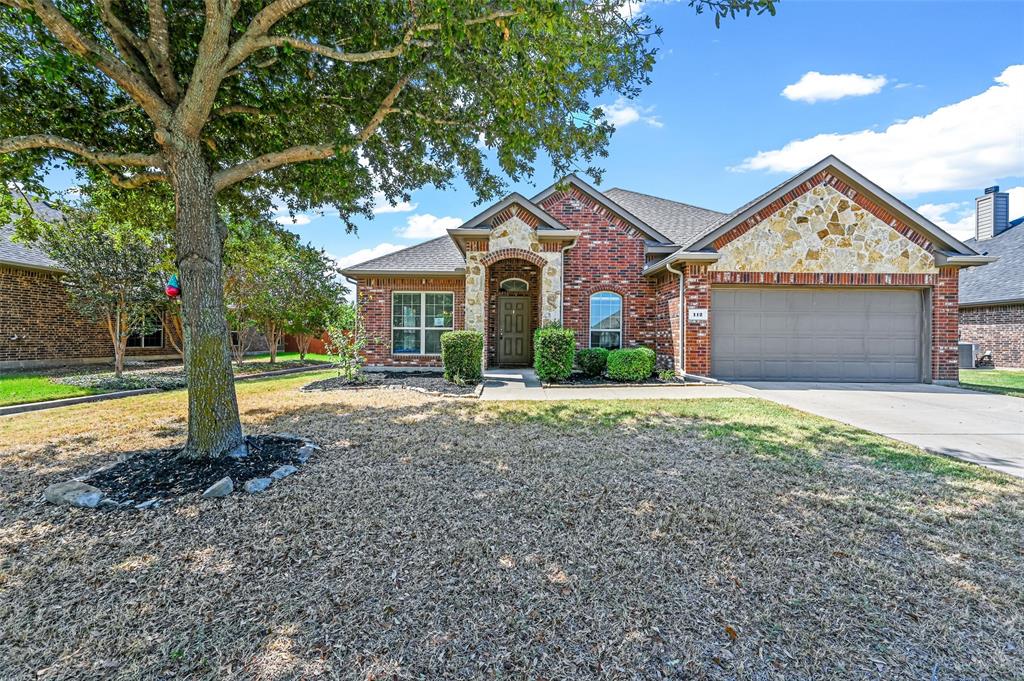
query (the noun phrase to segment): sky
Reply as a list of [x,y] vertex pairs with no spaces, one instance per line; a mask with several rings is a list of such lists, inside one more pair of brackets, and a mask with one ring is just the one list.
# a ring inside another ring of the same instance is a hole
[[[620,187],[728,212],[831,153],[837,156],[960,239],[971,237],[974,229],[974,198],[992,184],[1010,191],[1011,218],[1024,215],[1024,0],[1012,2],[781,0],[776,15],[725,20],[717,30],[710,15],[696,15],[686,2],[633,2],[630,10],[644,12],[664,29],[651,85],[635,100],[599,99],[615,128],[600,188]],[[462,182],[445,192],[429,187],[414,192],[410,202],[394,207],[381,203],[373,220],[359,218],[357,233],[347,233],[339,219],[325,214],[278,215],[279,221],[347,266],[441,235],[481,211],[473,192]],[[555,181],[550,166],[540,162],[532,181],[508,186],[530,196]]]

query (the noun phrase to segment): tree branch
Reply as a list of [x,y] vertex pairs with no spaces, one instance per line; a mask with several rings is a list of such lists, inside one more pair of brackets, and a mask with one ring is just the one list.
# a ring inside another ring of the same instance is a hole
[[299,145],[281,151],[268,153],[215,173],[213,179],[215,191],[219,191],[267,170],[296,163],[328,159],[351,151],[368,140],[378,129],[387,115],[394,112],[393,105],[400,93],[412,78],[410,73],[399,79],[383,100],[374,114],[352,143],[341,145],[328,144],[314,145]]
[[165,96],[170,102],[176,103],[180,95],[178,83],[173,73],[170,61],[170,43],[167,19],[162,0],[148,0],[148,13],[150,30],[147,42],[152,60],[150,67],[158,81]]
[[187,136],[198,136],[208,117],[213,106],[216,94],[226,74],[226,70],[221,66],[227,53],[232,16],[230,0],[206,0],[205,22],[188,88],[174,115],[183,133]]
[[71,52],[95,64],[98,69],[110,78],[131,97],[135,99],[157,125],[165,125],[170,116],[170,111],[166,104],[140,74],[136,73],[123,62],[93,40],[80,32],[72,25],[51,0],[15,0],[16,4],[8,2],[10,6],[34,12],[53,35],[59,41]]
[[[155,154],[131,153],[125,154],[92,150],[77,142],[57,136],[41,134],[15,137],[0,140],[0,155],[35,149],[48,149],[68,152],[89,161],[106,173],[114,185],[124,188],[132,189],[154,182],[166,180],[166,176],[162,170],[163,162],[160,156]],[[126,175],[120,173],[107,166],[128,167],[160,168],[160,171],[148,171]]]

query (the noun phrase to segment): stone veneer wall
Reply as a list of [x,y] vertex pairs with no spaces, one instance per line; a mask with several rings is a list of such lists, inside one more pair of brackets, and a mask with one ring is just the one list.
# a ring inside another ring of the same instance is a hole
[[819,184],[786,205],[769,217],[719,248],[723,256],[710,268],[715,271],[787,272],[937,273],[933,257],[929,252],[828,184]]
[[543,201],[541,207],[567,227],[582,232],[575,246],[565,253],[563,324],[575,331],[579,348],[589,347],[589,299],[591,294],[601,291],[611,291],[623,296],[623,341],[625,346],[646,346],[660,353],[659,364],[669,366],[673,358],[666,345],[670,334],[667,306],[658,306],[658,286],[653,278],[643,276],[645,261],[644,235],[576,189],[572,188],[566,192],[557,192]]
[[[23,363],[43,363],[58,364],[64,361],[104,360],[112,358],[111,342],[105,323],[95,321],[77,312],[71,305],[66,292],[57,277],[52,273],[2,266],[0,270],[0,367],[14,368]],[[174,355],[173,347],[160,348],[127,348],[128,357],[136,357]]]
[[416,277],[369,277],[357,278],[357,303],[366,332],[371,341],[364,350],[365,361],[371,366],[423,366],[436,367],[441,366],[440,355],[392,355],[391,350],[391,320],[392,292],[397,291],[424,292],[454,292],[454,330],[465,329],[465,295],[464,280],[460,277],[438,278]]
[[961,307],[959,313],[959,329],[961,342],[978,344],[978,356],[988,353],[991,355],[995,368],[1024,368],[1024,303],[1015,304]]
[[[498,313],[498,297],[503,296],[528,297],[532,302],[531,308],[532,312],[531,325],[535,330],[540,324],[540,305],[537,298],[540,287],[540,278],[539,267],[522,259],[503,259],[487,268],[488,277],[486,282],[487,320],[485,339],[486,354],[485,359],[487,367],[497,364],[497,340],[500,324]],[[516,278],[524,280],[528,283],[528,292],[505,293],[500,291],[500,283],[507,278]],[[532,357],[532,336],[528,341]]]

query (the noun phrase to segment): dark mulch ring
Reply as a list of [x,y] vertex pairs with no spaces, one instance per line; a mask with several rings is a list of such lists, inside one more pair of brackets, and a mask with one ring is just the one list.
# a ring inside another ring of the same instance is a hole
[[271,435],[246,437],[249,453],[244,459],[225,456],[207,460],[183,460],[176,449],[165,449],[136,452],[111,467],[100,470],[83,481],[101,490],[105,497],[125,507],[132,506],[152,500],[166,500],[181,497],[190,493],[201,493],[222,478],[229,477],[234,481],[236,493],[246,481],[269,476],[275,470],[284,465],[298,465],[304,462],[298,451],[306,443],[301,439]]
[[591,377],[577,371],[572,373],[569,378],[549,385],[566,386],[572,386],[576,385],[585,386],[597,386],[606,385],[610,386],[631,385],[684,385],[688,383],[693,383],[678,377],[666,380],[661,378],[657,375],[653,375],[643,380],[627,382],[610,378],[606,376],[601,376]]
[[460,385],[446,381],[441,372],[431,371],[410,371],[406,372],[388,371],[363,372],[356,380],[339,377],[317,381],[304,386],[303,391],[326,391],[375,387],[396,388],[410,388],[449,395],[462,396],[475,394],[479,383],[466,384]]

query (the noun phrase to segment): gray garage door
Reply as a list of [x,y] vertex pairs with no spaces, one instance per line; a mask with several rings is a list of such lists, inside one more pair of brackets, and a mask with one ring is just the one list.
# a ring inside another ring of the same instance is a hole
[[719,378],[737,380],[851,381],[893,381],[914,382],[922,379],[922,294],[912,290],[798,289],[772,288],[725,288],[712,290],[711,324],[712,346],[712,375]]

